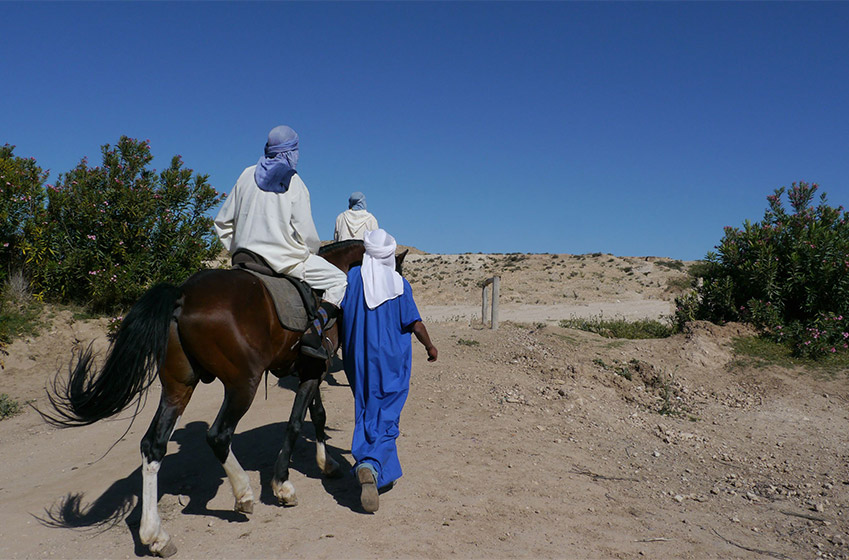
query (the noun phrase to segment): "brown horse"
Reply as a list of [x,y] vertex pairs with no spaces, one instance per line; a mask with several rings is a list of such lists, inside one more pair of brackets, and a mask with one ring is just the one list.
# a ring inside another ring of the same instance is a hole
[[[141,443],[142,460],[142,513],[139,537],[154,555],[171,556],[177,549],[162,525],[158,512],[157,475],[170,438],[199,381],[209,383],[218,378],[226,389],[221,409],[207,433],[207,441],[222,464],[232,486],[237,511],[251,514],[255,497],[246,474],[231,451],[231,440],[238,423],[249,408],[265,371],[296,372],[300,379],[282,448],[275,463],[271,485],[274,494],[282,505],[297,505],[296,491],[287,476],[292,452],[309,407],[316,434],[318,466],[327,477],[339,474],[339,466],[325,453],[325,413],[318,388],[327,371],[328,363],[300,356],[299,343],[302,333],[282,328],[271,299],[263,284],[252,274],[239,270],[206,270],[195,274],[180,286],[159,284],[144,294],[127,315],[100,371],[92,368],[91,348],[81,352],[66,378],[58,375],[48,396],[57,414],[43,416],[59,426],[87,425],[116,414],[139,401],[158,374],[162,388],[160,404],[154,418]],[[320,255],[344,271],[363,258],[364,249],[362,241],[346,241],[323,247]],[[325,332],[335,351],[338,346],[337,326]]]

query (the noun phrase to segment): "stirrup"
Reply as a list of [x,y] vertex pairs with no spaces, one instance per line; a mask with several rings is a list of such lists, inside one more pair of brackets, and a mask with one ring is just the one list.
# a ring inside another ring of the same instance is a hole
[[[326,349],[324,348],[322,335],[313,330],[310,330],[301,337],[301,345],[300,350],[301,354],[311,358],[323,360],[328,360],[330,357]],[[317,338],[318,345],[315,344],[316,340]]]

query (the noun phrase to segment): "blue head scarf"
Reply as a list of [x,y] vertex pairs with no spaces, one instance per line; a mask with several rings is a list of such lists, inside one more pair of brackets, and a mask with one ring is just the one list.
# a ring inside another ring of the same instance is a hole
[[282,125],[276,127],[270,131],[266,145],[264,157],[260,158],[255,170],[255,181],[262,191],[283,193],[288,190],[290,180],[295,171],[299,156],[298,144],[299,140],[298,134],[288,126]]
[[366,210],[366,202],[365,197],[363,193],[357,191],[352,193],[349,198],[349,209],[354,210]]

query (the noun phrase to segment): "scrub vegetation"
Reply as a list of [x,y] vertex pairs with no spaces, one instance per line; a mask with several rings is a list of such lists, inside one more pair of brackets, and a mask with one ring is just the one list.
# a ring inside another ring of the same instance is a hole
[[[801,182],[788,189],[782,187],[767,197],[768,207],[761,222],[746,221],[742,228],[726,227],[725,234],[716,250],[708,253],[705,264],[698,269],[696,288],[676,300],[678,324],[695,319],[704,319],[720,324],[732,321],[749,323],[757,327],[765,338],[788,346],[794,356],[820,359],[832,355],[849,353],[849,214],[841,207],[831,207],[824,192],[816,206],[811,205],[819,186]],[[790,205],[790,211],[786,210],[781,199],[786,195]]]
[[8,395],[4,393],[0,393],[0,420],[2,420],[15,415],[20,412],[21,408],[20,403],[19,403]]
[[34,300],[78,304],[97,312],[106,312],[127,307],[152,285],[162,281],[179,282],[203,267],[203,262],[214,258],[221,248],[206,212],[220,204],[221,196],[207,183],[207,177],[185,167],[180,156],[174,156],[167,168],[158,173],[150,167],[152,159],[149,143],[122,136],[115,146],[105,145],[101,148],[102,164],[91,167],[85,157],[73,170],[60,174],[55,184],[43,185],[48,174],[37,166],[35,159],[15,156],[13,145],[0,146],[0,281],[19,273],[29,280]]
[[644,319],[629,321],[623,318],[606,319],[600,316],[586,318],[577,318],[559,321],[562,328],[571,328],[595,333],[608,338],[639,339],[664,338],[669,337],[677,331],[671,323],[650,319]]

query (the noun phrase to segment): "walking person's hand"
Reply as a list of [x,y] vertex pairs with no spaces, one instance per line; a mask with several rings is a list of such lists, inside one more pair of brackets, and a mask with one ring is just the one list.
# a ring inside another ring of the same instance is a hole
[[437,348],[434,346],[429,346],[431,347],[427,348],[428,360],[430,362],[434,362],[437,360],[438,352]]
[[433,362],[437,360],[438,352],[437,348],[432,344],[427,330],[423,322],[419,320],[413,325],[412,330],[418,340],[424,345],[428,355],[428,361]]

